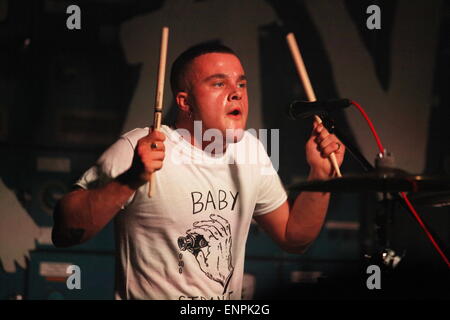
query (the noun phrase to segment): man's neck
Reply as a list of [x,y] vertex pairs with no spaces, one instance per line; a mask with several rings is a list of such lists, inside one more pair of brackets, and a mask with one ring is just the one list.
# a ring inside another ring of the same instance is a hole
[[201,127],[201,131],[198,127],[197,130],[194,125],[194,120],[188,119],[182,119],[178,118],[174,126],[175,129],[184,129],[189,132],[189,136],[182,135],[184,139],[197,148],[206,151],[212,155],[219,155],[225,153],[227,146],[226,139],[224,138],[219,142],[214,139],[213,137],[212,141],[206,141],[204,138],[204,133],[208,128]]

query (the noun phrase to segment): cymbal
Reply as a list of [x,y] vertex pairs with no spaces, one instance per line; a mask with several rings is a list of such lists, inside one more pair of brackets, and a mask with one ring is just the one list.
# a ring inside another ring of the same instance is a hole
[[450,191],[444,191],[440,192],[432,192],[416,193],[411,196],[410,199],[413,203],[413,204],[420,205],[436,207],[443,207],[450,206]]
[[347,175],[341,178],[337,178],[326,180],[316,180],[299,183],[288,188],[289,190],[298,191],[344,192],[364,192],[368,191],[377,192],[429,192],[446,191],[450,192],[450,176],[432,176],[407,174],[407,172],[400,169],[383,169],[372,172],[356,175]]

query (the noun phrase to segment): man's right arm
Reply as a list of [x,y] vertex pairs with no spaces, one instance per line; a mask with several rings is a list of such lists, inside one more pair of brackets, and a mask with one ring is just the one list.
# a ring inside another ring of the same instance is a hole
[[[54,224],[52,232],[52,241],[56,247],[66,247],[76,245],[85,242],[94,236],[105,227],[108,223],[120,210],[137,189],[148,181],[150,181],[151,174],[162,167],[162,163],[165,155],[165,150],[163,142],[165,138],[164,133],[153,131],[138,141],[131,167],[128,170],[100,188],[86,190],[81,188],[73,191],[65,195],[57,204],[54,211]],[[150,146],[153,142],[157,142],[158,148],[151,149]]]
[[88,190],[80,189],[75,190],[67,194],[58,202],[54,211],[54,225],[52,233],[52,241],[56,247],[66,247],[76,245],[84,242],[88,240],[98,233],[118,212],[135,191],[127,182],[119,177],[100,188]]

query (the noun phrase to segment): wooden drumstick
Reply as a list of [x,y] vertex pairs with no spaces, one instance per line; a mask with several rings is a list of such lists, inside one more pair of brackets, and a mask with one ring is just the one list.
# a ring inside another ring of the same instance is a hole
[[[307,96],[308,101],[313,102],[317,100],[310,81],[308,74],[301,55],[297,42],[293,33],[291,31],[286,37],[297,71],[302,83]],[[329,158],[337,176],[342,177],[337,161],[335,154],[331,152]],[[323,122],[322,121],[319,116],[315,115],[315,119],[319,124]]]
[[[162,118],[163,99],[164,91],[164,85],[166,64],[168,40],[169,28],[163,26],[161,36],[160,55],[158,72],[157,79],[157,83],[155,99],[154,120],[153,126],[155,130],[160,130]],[[153,197],[155,188],[151,187],[155,185],[155,171],[151,176],[151,180],[149,181],[148,192],[148,197]]]

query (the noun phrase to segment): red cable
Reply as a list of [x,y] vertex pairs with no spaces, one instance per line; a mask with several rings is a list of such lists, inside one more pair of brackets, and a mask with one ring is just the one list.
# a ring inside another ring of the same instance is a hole
[[409,200],[407,196],[404,192],[400,193],[411,212],[414,216],[432,243],[435,248],[443,259],[449,268],[450,268],[450,263],[448,259],[443,252],[429,231],[424,224],[419,215]]
[[[437,243],[434,238],[425,225],[419,215],[409,200],[405,192],[400,192],[402,197],[410,211],[428,237],[434,247],[439,254],[450,269],[450,263],[448,259]],[[351,100],[351,104],[357,107],[367,122],[373,134],[379,149],[382,154],[384,153],[384,149],[380,139],[370,119],[362,107],[357,103]]]
[[381,153],[384,153],[384,149],[380,139],[374,127],[372,122],[369,117],[361,106],[357,103],[353,101],[350,103],[357,107],[367,122],[373,134],[379,149]]

